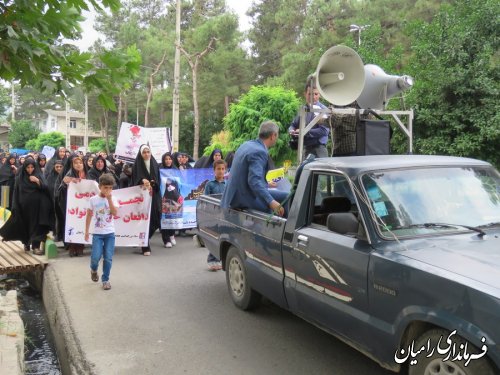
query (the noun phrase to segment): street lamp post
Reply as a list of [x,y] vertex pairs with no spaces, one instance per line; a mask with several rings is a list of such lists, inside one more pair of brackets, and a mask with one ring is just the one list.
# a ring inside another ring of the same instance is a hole
[[352,32],[358,32],[358,47],[360,46],[361,42],[361,31],[366,29],[367,28],[371,26],[369,25],[367,25],[359,26],[351,23],[349,31]]

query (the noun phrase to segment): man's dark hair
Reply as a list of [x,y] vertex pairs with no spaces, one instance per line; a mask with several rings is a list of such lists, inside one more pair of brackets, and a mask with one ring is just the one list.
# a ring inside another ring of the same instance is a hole
[[313,88],[311,89],[317,89],[316,81],[315,76],[311,74],[307,79],[306,82],[304,89],[304,92],[307,92],[308,88],[311,87]]
[[109,173],[103,173],[99,178],[99,185],[104,186],[112,186],[115,184],[115,180],[113,176]]
[[220,165],[224,165],[226,168],[226,162],[224,160],[220,159],[219,160],[215,160],[213,163],[213,168],[215,171],[216,167],[216,166]]

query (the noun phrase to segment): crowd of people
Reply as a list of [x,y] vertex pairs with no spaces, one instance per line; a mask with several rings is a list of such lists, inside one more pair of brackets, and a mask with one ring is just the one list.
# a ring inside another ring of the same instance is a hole
[[[164,198],[160,192],[160,169],[212,168],[214,161],[223,159],[222,151],[216,150],[208,157],[203,157],[195,163],[192,157],[185,152],[165,153],[159,163],[154,159],[148,146],[144,145],[140,148],[134,163],[125,163],[104,152],[92,153],[72,152],[60,146],[49,160],[43,153],[31,152],[25,155],[0,153],[0,185],[9,187],[8,201],[3,204],[12,211],[12,217],[0,230],[3,240],[21,240],[27,252],[31,250],[36,254],[43,254],[40,244],[51,230],[56,241],[64,241],[67,194],[67,189],[70,182],[86,179],[98,182],[102,175],[107,174],[113,177],[113,189],[117,189],[140,185],[152,189],[152,202],[150,226],[150,238],[160,226],[162,199],[168,199],[171,189],[165,189]],[[170,248],[176,244],[174,229],[160,229],[164,245]],[[84,244],[68,243],[64,245],[69,251],[70,256],[82,256]],[[143,256],[151,255],[151,246],[142,247]]]
[[[23,155],[0,153],[0,186],[9,186],[8,202],[3,202],[11,211],[10,219],[0,228],[0,235],[4,241],[19,240],[23,243],[25,251],[32,250],[35,255],[43,255],[41,244],[52,230],[56,241],[64,241],[66,220],[68,184],[84,179],[98,181],[100,194],[92,198],[87,213],[85,235],[85,241],[89,240],[89,225],[93,216],[105,215],[110,223],[118,205],[111,194],[113,190],[136,186],[149,190],[152,198],[149,220],[149,237],[147,246],[142,247],[142,255],[151,256],[150,240],[156,230],[160,230],[164,246],[170,248],[176,245],[175,229],[161,229],[162,207],[174,207],[184,202],[177,181],[172,178],[168,179],[162,196],[160,169],[214,168],[214,179],[206,184],[204,194],[221,194],[221,208],[250,208],[283,216],[287,216],[287,210],[281,203],[287,201],[287,193],[269,189],[273,185],[266,181],[266,173],[275,167],[267,150],[274,146],[279,136],[279,126],[271,121],[265,121],[260,126],[258,139],[245,142],[234,152],[228,153],[225,158],[221,150],[216,149],[208,156],[203,156],[196,161],[186,152],[164,153],[159,161],[155,160],[148,145],[141,145],[133,164],[129,164],[117,159],[103,151],[98,153],[72,152],[60,146],[49,160],[43,153],[33,152]],[[91,279],[98,282],[97,267],[103,257],[103,289],[110,290],[109,276],[114,248],[114,225],[109,225],[104,228],[94,227],[92,242],[91,265]],[[319,157],[328,156],[326,145],[329,133],[329,129],[324,121],[319,121],[304,138],[305,151]],[[324,107],[319,102],[319,92],[309,81],[305,88],[306,107],[309,117],[314,116],[313,110]],[[83,256],[84,243],[64,243],[71,256]],[[207,260],[209,270],[214,271],[222,269],[221,261],[209,253]],[[288,131],[292,139],[297,137],[300,120],[298,115],[290,125]],[[186,231],[181,229],[178,234],[184,235]],[[227,172],[232,167],[229,179]]]

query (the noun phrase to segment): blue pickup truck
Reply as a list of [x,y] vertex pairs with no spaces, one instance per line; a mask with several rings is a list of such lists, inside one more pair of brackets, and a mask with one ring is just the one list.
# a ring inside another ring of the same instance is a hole
[[220,209],[220,196],[201,196],[197,206],[198,231],[208,250],[221,259],[230,295],[235,305],[244,310],[256,308],[262,296],[332,334],[392,371],[407,370],[410,375],[435,374],[491,375],[500,373],[500,175],[490,164],[478,160],[443,156],[390,155],[317,159],[303,166],[290,202],[288,218],[283,218],[249,209]]

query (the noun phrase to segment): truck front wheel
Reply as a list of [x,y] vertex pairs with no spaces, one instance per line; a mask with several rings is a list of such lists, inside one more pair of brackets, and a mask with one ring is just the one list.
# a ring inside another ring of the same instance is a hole
[[231,247],[229,250],[226,260],[226,280],[231,298],[236,306],[243,310],[250,310],[256,308],[260,303],[261,299],[261,295],[252,289],[251,288],[248,282],[247,275],[244,262],[237,248]]

